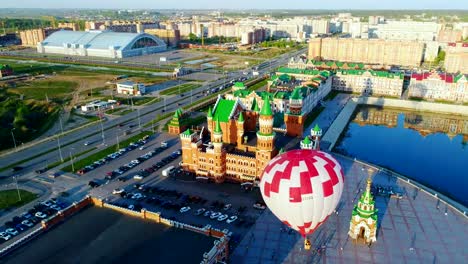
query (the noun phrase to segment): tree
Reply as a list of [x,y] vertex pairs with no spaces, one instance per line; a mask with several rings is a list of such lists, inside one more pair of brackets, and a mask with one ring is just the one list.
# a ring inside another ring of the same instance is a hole
[[438,55],[437,56],[434,61],[437,64],[441,63],[440,62],[445,60],[445,58],[446,52],[444,51],[439,51]]
[[188,37],[190,39],[188,40],[192,42],[196,42],[198,41],[198,37],[193,33],[190,33]]

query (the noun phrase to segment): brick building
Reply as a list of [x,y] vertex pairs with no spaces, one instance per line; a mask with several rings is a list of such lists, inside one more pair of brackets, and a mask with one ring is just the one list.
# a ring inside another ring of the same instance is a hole
[[239,100],[228,100],[219,96],[213,110],[209,108],[207,116],[208,129],[198,132],[188,129],[180,134],[182,149],[182,166],[184,170],[194,172],[198,176],[219,183],[226,181],[235,182],[254,182],[259,181],[264,168],[271,159],[276,156],[278,152],[274,145],[276,136],[273,130],[273,114],[270,103],[267,99],[260,111],[246,109]]

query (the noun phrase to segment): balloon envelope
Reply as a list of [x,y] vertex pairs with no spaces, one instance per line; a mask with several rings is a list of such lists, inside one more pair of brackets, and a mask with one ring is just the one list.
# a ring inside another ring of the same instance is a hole
[[304,237],[320,226],[335,209],[342,195],[344,180],[342,168],[340,164],[329,154],[321,151],[311,150],[292,150],[276,157],[269,162],[263,173],[260,184],[260,189],[264,200],[269,209],[285,224],[299,232]]

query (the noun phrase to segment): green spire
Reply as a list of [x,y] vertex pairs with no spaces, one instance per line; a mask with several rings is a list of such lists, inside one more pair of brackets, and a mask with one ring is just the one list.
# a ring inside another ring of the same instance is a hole
[[264,103],[260,113],[260,115],[268,116],[272,116],[274,114],[272,114],[270,101],[268,97],[265,97],[264,99]]
[[174,113],[173,118],[178,119],[180,116],[178,111],[177,109]]
[[207,116],[208,118],[212,118],[213,117],[212,112],[212,110],[211,105],[208,110]]
[[252,102],[251,110],[258,112],[259,110],[258,104],[257,104],[255,96]]
[[239,123],[243,123],[244,121],[243,113],[241,112],[240,112],[238,120]]
[[285,152],[284,148],[282,148],[279,150],[279,154],[281,154]]
[[303,144],[307,144],[307,145],[311,144],[311,142],[308,136],[306,136],[303,141]]
[[184,131],[183,134],[189,136],[193,133],[190,131],[192,130],[188,129]]
[[300,93],[300,88],[298,88],[296,87],[293,92],[291,96],[291,99],[295,100],[299,100],[303,98],[302,97]]
[[214,132],[217,133],[222,133],[221,127],[220,125],[219,118],[217,118]]
[[318,125],[317,123],[313,129],[315,132],[320,132],[321,130],[319,126]]

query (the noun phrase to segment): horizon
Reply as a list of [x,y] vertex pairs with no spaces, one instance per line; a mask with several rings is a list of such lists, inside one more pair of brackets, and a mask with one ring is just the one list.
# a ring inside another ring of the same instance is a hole
[[[132,1],[124,0],[102,0],[98,2],[91,0],[84,0],[72,3],[53,0],[44,0],[39,2],[36,0],[24,0],[20,3],[14,2],[3,3],[2,9],[78,9],[102,9],[106,10],[121,9],[125,9],[136,10],[140,9],[161,10],[423,10],[439,10],[468,11],[468,7],[465,0],[453,0],[448,2],[443,2],[435,0],[429,0],[417,3],[410,1],[400,0],[375,2],[371,0],[360,0],[352,2],[341,0],[334,1],[333,3],[320,3],[320,8],[313,8],[318,7],[317,3],[310,2],[306,0],[296,0],[292,2],[279,2],[271,3],[267,0],[259,0],[252,2],[245,0],[240,0],[233,2],[224,2],[209,0],[200,0],[197,2],[185,0],[181,0],[177,3],[171,2],[155,3],[150,0],[136,0]],[[202,8],[206,6],[211,8]]]

